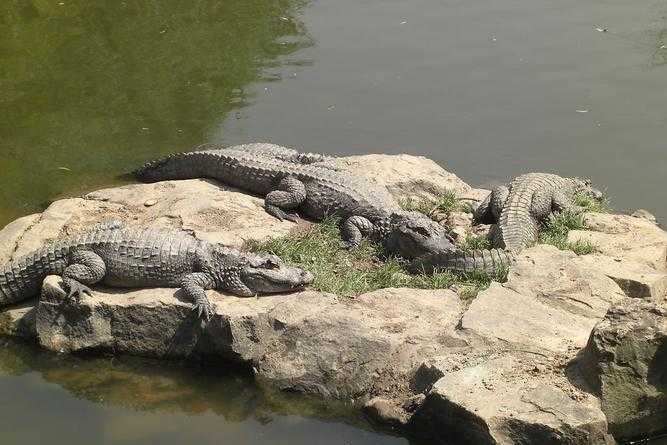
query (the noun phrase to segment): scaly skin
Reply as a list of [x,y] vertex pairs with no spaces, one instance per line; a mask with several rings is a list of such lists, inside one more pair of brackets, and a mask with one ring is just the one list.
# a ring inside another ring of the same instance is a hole
[[199,240],[185,232],[176,230],[160,230],[148,228],[124,228],[116,222],[99,225],[88,232],[55,242],[3,266],[0,270],[0,307],[38,295],[44,277],[53,274],[63,276],[63,286],[70,296],[79,297],[81,293],[91,293],[87,286],[100,282],[115,287],[181,287],[186,296],[192,300],[199,315],[205,322],[211,318],[212,310],[205,293],[205,289],[218,289],[244,296],[252,296],[260,293],[283,292],[299,289],[313,281],[313,275],[301,269],[286,267],[276,256],[245,253]]
[[491,233],[491,238],[493,249],[468,252],[457,251],[443,252],[424,256],[414,261],[410,268],[417,270],[447,269],[465,273],[479,271],[494,274],[509,266],[514,255],[518,252],[538,241],[539,229],[553,212],[564,212],[581,213],[584,209],[573,204],[576,193],[583,193],[595,199],[602,199],[602,193],[592,187],[589,182],[576,178],[564,178],[553,174],[543,173],[529,173],[515,178],[509,185],[495,188],[480,205],[474,214],[473,223],[496,224]]
[[318,221],[329,215],[342,217],[341,230],[346,247],[353,248],[358,246],[365,235],[383,242],[388,249],[407,258],[413,258],[427,253],[452,248],[451,241],[442,227],[424,215],[402,211],[398,204],[383,186],[377,185],[330,162],[331,158],[319,155],[298,153],[294,150],[269,144],[248,144],[248,145],[175,154],[147,164],[136,171],[135,175],[139,180],[147,182],[205,177],[216,179],[224,183],[265,197],[265,207],[268,213],[280,219],[296,220],[297,215],[293,211],[297,210]]
[[337,158],[317,153],[302,153],[294,149],[274,144],[257,142],[259,143],[250,143],[233,146],[226,146],[221,144],[209,143],[203,144],[197,149],[209,151],[214,150],[224,150],[239,151],[258,156],[269,158],[278,159],[289,162],[300,164],[312,164],[333,161]]

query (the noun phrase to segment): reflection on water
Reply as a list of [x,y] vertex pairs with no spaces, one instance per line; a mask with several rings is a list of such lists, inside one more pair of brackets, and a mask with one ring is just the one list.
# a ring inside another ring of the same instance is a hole
[[112,358],[85,358],[52,354],[19,342],[0,340],[0,424],[3,444],[23,444],[38,443],[45,431],[49,431],[49,443],[138,443],[233,443],[244,444],[267,443],[304,444],[338,444],[343,443],[366,444],[408,444],[407,440],[392,437],[373,432],[350,407],[261,390],[251,379],[238,372],[222,373],[219,366],[201,367],[184,366],[130,357]]
[[148,158],[201,143],[211,129],[226,117],[231,110],[242,107],[251,99],[246,92],[247,83],[259,80],[274,80],[278,77],[263,69],[279,63],[300,63],[280,58],[312,43],[295,16],[302,0],[254,0],[232,1],[202,0],[98,1],[76,0],[58,1],[17,0],[0,3],[0,171],[0,226],[16,217],[39,209],[57,196],[76,193],[117,182],[117,177]]

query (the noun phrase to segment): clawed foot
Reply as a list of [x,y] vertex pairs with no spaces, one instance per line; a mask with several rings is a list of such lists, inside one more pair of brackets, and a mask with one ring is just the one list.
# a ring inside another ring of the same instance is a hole
[[71,282],[66,282],[64,287],[69,289],[68,291],[67,298],[76,302],[80,302],[81,296],[84,294],[92,295],[92,290],[88,287],[76,281],[69,281]]
[[296,223],[298,222],[299,216],[297,213],[290,213],[282,211],[278,212],[276,212],[276,217],[282,222],[283,220],[287,220]]
[[195,303],[192,310],[197,312],[197,316],[201,321],[203,327],[205,327],[211,319],[213,315],[213,311],[211,306],[208,301],[201,301]]
[[340,245],[342,246],[340,247],[346,250],[352,250],[358,247],[359,247],[359,243],[358,243],[354,241],[349,240],[345,241],[342,241]]
[[289,213],[276,206],[270,205],[265,206],[267,213],[277,218],[281,221],[287,220],[293,222],[298,222],[299,216],[297,213]]

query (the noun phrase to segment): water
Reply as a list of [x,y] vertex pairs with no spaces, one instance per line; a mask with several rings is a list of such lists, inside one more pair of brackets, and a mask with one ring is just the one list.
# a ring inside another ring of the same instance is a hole
[[[526,171],[536,170],[586,176],[607,189],[617,209],[648,208],[666,221],[665,178],[667,174],[667,6],[663,0],[621,1],[479,0],[351,1],[261,0],[61,1],[12,0],[0,3],[0,227],[16,217],[40,210],[53,199],[128,181],[123,175],[146,159],[211,141],[230,143],[264,140],[330,153],[403,152],[427,155],[475,185],[493,184]],[[98,383],[88,369],[118,369],[83,360],[68,368],[27,352],[29,366],[19,374],[0,377],[2,431],[18,438],[49,431],[51,442],[138,443],[199,440],[208,437],[256,444],[268,437],[293,444],[321,437],[322,443],[340,443],[341,436],[353,443],[392,443],[392,439],[371,433],[364,426],[326,422],[327,415],[314,415],[306,409],[284,415],[260,403],[272,422],[258,416],[250,383],[217,378],[182,375],[164,377],[158,366],[106,372]],[[0,360],[2,367],[12,362],[11,353]]]
[[231,443],[240,444],[305,444],[329,445],[350,444],[369,445],[380,444],[395,445],[408,444],[407,440],[373,432],[349,407],[264,391],[257,387],[250,378],[236,372],[227,374],[220,372],[220,367],[186,367],[174,364],[127,357],[82,358],[52,354],[18,342],[2,341],[0,345],[0,442],[7,445],[43,443],[46,432],[50,444],[209,444]]

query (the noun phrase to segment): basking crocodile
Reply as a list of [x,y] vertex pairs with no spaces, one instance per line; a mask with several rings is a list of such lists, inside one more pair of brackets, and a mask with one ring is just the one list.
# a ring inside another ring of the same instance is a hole
[[[265,208],[268,213],[280,219],[296,220],[297,214],[289,212],[297,209],[313,219],[320,220],[329,215],[342,217],[341,230],[345,246],[349,248],[357,247],[365,235],[383,242],[389,251],[397,253],[408,259],[431,252],[452,248],[452,244],[443,227],[420,213],[403,211],[384,186],[376,184],[331,163],[318,161],[304,162],[297,159],[308,160],[314,157],[305,153],[300,159],[297,152],[275,146],[265,148],[239,146],[221,149],[197,151],[175,154],[146,164],[134,173],[138,179],[146,182],[205,177],[216,179],[226,184],[265,196]],[[329,159],[323,156],[322,161]]]
[[99,225],[89,231],[61,240],[19,258],[0,268],[0,307],[38,295],[44,277],[51,274],[62,275],[63,286],[70,297],[79,298],[82,293],[90,294],[91,290],[86,286],[99,282],[116,287],[181,287],[185,295],[194,302],[194,308],[205,322],[212,316],[212,309],[204,291],[208,289],[224,290],[241,296],[250,296],[262,293],[284,292],[299,289],[313,281],[313,274],[298,268],[285,267],[277,256],[245,253],[196,239],[185,231],[124,227],[116,221]]
[[229,146],[213,143],[208,143],[200,145],[197,149],[199,151],[205,150],[209,151],[214,150],[223,150],[240,151],[257,156],[261,156],[299,164],[310,164],[334,161],[335,157],[317,153],[305,152],[300,152],[294,149],[270,143],[256,142],[233,146]]
[[574,204],[574,195],[583,194],[600,201],[603,197],[603,193],[592,187],[590,181],[577,178],[564,178],[557,175],[545,173],[528,173],[515,178],[506,186],[496,187],[480,205],[474,213],[473,224],[496,224],[491,231],[492,249],[464,252],[459,250],[439,252],[425,255],[415,260],[411,265],[412,270],[432,271],[434,269],[446,269],[462,272],[480,271],[493,274],[509,265],[514,254],[537,242],[540,228],[553,212],[563,212],[580,213],[585,209]]

